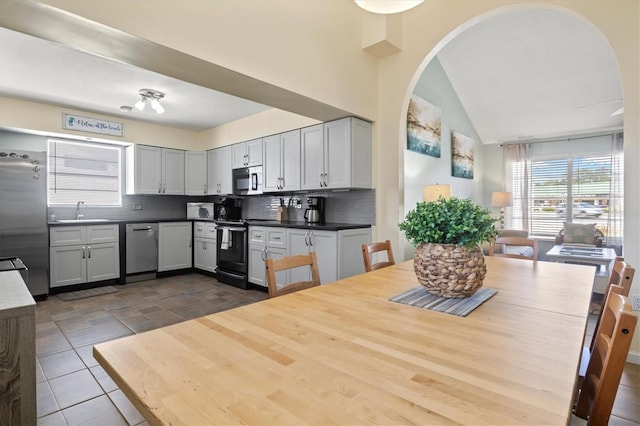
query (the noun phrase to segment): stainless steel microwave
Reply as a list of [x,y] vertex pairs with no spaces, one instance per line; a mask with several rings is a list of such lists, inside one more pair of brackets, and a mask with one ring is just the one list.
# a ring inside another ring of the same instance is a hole
[[238,195],[249,195],[262,194],[262,165],[253,167],[233,169],[232,174],[233,194]]

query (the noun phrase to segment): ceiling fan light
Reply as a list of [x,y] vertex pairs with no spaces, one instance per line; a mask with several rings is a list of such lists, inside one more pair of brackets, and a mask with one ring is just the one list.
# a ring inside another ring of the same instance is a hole
[[422,3],[425,0],[355,0],[355,3],[360,7],[368,12],[380,14],[392,14],[406,11]]
[[146,103],[147,99],[143,97],[143,98],[134,104],[135,108],[136,108],[141,111],[144,110]]
[[152,99],[151,102],[151,107],[155,110],[157,114],[163,114],[165,111],[161,104],[160,103],[157,99]]

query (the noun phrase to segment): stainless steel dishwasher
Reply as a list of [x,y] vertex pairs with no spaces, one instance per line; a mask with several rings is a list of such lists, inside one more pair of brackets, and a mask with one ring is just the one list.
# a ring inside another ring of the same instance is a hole
[[131,282],[151,279],[155,279],[158,266],[158,223],[136,223],[126,225],[126,282]]

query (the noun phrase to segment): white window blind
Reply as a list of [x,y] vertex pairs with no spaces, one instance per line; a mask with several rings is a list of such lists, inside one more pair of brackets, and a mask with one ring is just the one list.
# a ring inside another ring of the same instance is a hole
[[121,206],[121,148],[115,146],[56,140],[50,139],[48,143],[48,205],[74,205],[79,201],[84,201],[84,205],[95,206]]
[[[561,158],[539,159],[532,159],[528,178],[525,174],[524,162],[514,162],[511,167],[513,195],[513,204],[512,215],[514,223],[520,223],[523,215],[522,206],[528,204],[529,214],[529,234],[539,236],[554,236],[564,226],[564,222],[585,223],[594,223],[607,237],[622,239],[622,214],[613,215],[611,207],[615,204],[621,213],[623,200],[623,155],[605,154],[592,154],[568,155]],[[528,192],[528,202],[523,204],[522,200]]]

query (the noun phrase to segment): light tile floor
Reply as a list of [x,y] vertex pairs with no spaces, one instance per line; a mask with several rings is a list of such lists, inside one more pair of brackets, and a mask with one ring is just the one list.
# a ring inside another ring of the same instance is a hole
[[[186,320],[267,299],[266,292],[255,290],[243,290],[219,283],[213,278],[199,274],[188,274],[116,286],[119,292],[66,302],[53,295],[36,305],[37,401],[38,425],[134,425],[147,424],[142,416],[93,358],[92,349],[94,344],[124,336],[139,333]],[[640,426],[640,366],[626,363],[609,425]],[[595,316],[588,324],[586,343],[590,341],[595,322]]]
[[199,274],[189,274],[115,286],[119,292],[66,302],[54,295],[36,304],[37,412],[39,425],[132,425],[147,424],[142,416],[92,356],[92,348],[94,344],[142,332],[250,303],[267,298],[267,292],[256,290],[243,290],[219,283],[213,278]]

